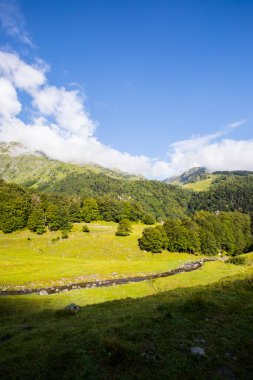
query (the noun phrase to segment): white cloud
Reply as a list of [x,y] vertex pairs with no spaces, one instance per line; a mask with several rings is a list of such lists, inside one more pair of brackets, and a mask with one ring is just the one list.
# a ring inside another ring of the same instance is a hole
[[83,100],[78,91],[72,90],[67,90],[64,88],[57,88],[53,86],[46,86],[41,90],[34,93],[34,97],[33,104],[38,107],[41,114],[49,116],[53,116],[63,131],[73,133],[81,137],[85,138],[92,135],[95,128],[95,123],[90,118],[87,112],[84,111]]
[[[245,141],[246,140],[236,141],[223,138],[227,132],[223,131],[206,136],[194,137],[190,139],[174,143],[170,147],[169,157],[168,161],[163,161],[142,155],[134,156],[124,153],[105,145],[97,140],[95,133],[97,124],[93,121],[85,108],[83,95],[77,90],[69,90],[63,87],[58,88],[49,84],[46,77],[47,65],[42,63],[35,65],[27,64],[14,53],[0,51],[0,140],[8,142],[13,141],[21,142],[28,147],[31,151],[40,150],[52,158],[67,162],[86,163],[96,163],[106,167],[119,169],[134,174],[141,174],[151,178],[163,178],[177,174],[193,166],[206,166],[212,170],[246,169],[253,170],[253,140]],[[33,118],[29,123],[25,123],[18,115],[22,109],[21,100],[17,97],[23,92],[31,96],[31,106],[29,110]],[[241,125],[244,120],[227,125],[230,130]]]
[[223,133],[204,136],[182,141],[172,144],[170,155],[170,162],[174,172],[178,173],[195,166],[206,166],[210,171],[221,170],[253,170],[253,139],[247,140],[235,140],[223,138],[220,140],[218,139]]
[[247,119],[241,119],[241,120],[227,124],[226,126],[233,129],[236,128],[237,128],[243,125],[247,122]]
[[15,88],[7,79],[3,78],[0,77],[0,115],[2,115],[5,117],[13,116],[18,114],[21,110],[21,104],[18,100],[17,95]]
[[0,24],[7,34],[17,39],[21,42],[29,46],[29,47],[33,47],[33,44],[29,35],[26,30],[25,23],[24,19],[15,0],[0,0]]
[[12,82],[14,86],[31,94],[40,86],[44,84],[46,80],[45,73],[47,66],[42,66],[40,63],[40,67],[36,67],[28,64],[23,61],[15,54],[2,51],[0,51],[0,75]]

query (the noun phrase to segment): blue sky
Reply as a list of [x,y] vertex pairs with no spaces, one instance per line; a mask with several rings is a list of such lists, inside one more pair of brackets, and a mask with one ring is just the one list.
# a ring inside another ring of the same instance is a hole
[[[150,177],[161,177],[186,169],[191,165],[206,165],[213,169],[252,169],[252,157],[244,157],[240,160],[241,152],[250,152],[252,145],[253,55],[252,43],[253,37],[253,1],[218,0],[194,1],[189,0],[117,1],[103,0],[84,1],[28,0],[12,1],[0,0],[0,4],[5,4],[0,37],[0,49],[15,54],[22,61],[34,66],[40,58],[47,65],[46,84],[51,86],[64,87],[66,91],[77,90],[84,96],[85,112],[97,126],[93,135],[99,143],[116,151],[129,154],[130,158],[144,156],[149,158],[143,167],[135,170]],[[22,107],[19,118],[27,123],[27,112],[32,94],[14,84]],[[119,158],[118,169],[134,171],[135,164],[127,165]],[[98,163],[113,167],[115,155],[111,163],[101,158]],[[223,158],[233,148],[238,160],[232,157]],[[161,163],[158,170],[152,169],[157,160]],[[96,161],[94,154],[89,154],[90,161]],[[79,162],[85,162],[89,158],[83,157]],[[49,116],[50,123],[55,115]],[[63,159],[60,153],[56,158]],[[16,34],[14,24],[18,30]],[[69,157],[72,161],[77,159]]]

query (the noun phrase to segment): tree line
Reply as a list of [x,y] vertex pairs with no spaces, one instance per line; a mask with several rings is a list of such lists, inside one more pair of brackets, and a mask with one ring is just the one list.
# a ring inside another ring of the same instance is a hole
[[132,221],[142,221],[147,224],[152,224],[156,221],[153,214],[148,214],[143,206],[140,202],[130,199],[113,198],[109,196],[99,196],[95,198],[89,197],[76,197],[56,194],[40,193],[29,190],[15,184],[9,184],[0,179],[0,228],[3,232],[8,233],[28,227],[30,230],[40,234],[44,233],[48,229],[51,231],[61,230],[66,231],[70,230],[72,223],[79,222],[90,222],[96,220],[112,221],[117,222],[124,219]]
[[[101,181],[96,184],[92,179],[87,185],[89,189],[93,188],[93,192],[83,190],[80,195],[72,194],[72,189],[62,194],[37,191],[25,188],[19,185],[7,183],[0,179],[0,230],[6,233],[26,228],[39,234],[43,233],[48,229],[52,231],[68,231],[75,222],[88,222],[99,220],[119,222],[123,220],[138,221],[151,225],[158,221],[165,221],[164,225],[144,230],[144,234],[139,243],[141,249],[154,252],[158,252],[165,248],[170,251],[189,252],[200,252],[204,254],[215,254],[219,252],[226,252],[233,255],[247,250],[250,244],[250,217],[252,210],[253,177],[226,177],[218,179],[211,189],[200,193],[196,193],[155,181],[139,180],[128,181],[124,180],[108,179],[104,181],[103,175]],[[76,193],[80,188],[82,181],[76,186]],[[74,179],[67,184],[72,188]],[[129,184],[123,186],[124,181]],[[95,187],[99,189],[96,194]]]
[[253,244],[251,230],[251,221],[250,216],[239,212],[218,212],[214,213],[206,211],[200,211],[195,213],[192,217],[176,218],[171,218],[167,220],[161,225],[144,229],[142,236],[139,240],[139,247],[143,250],[150,251],[154,253],[160,252],[164,249],[175,252],[201,253],[207,255],[215,255],[219,253],[225,253],[231,255],[237,255],[247,251],[253,248]]

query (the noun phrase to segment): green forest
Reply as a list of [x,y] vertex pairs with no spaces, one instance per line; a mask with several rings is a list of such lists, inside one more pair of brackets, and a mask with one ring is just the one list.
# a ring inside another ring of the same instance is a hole
[[141,179],[129,180],[118,178],[112,178],[102,173],[83,173],[78,175],[73,173],[66,176],[63,180],[47,183],[35,190],[0,180],[0,229],[5,233],[27,228],[38,234],[43,234],[46,230],[55,231],[60,230],[64,232],[71,230],[72,223],[84,222],[88,223],[97,220],[119,222],[123,220],[134,222],[140,221],[149,226],[159,221],[161,225],[144,230],[143,235],[139,242],[140,248],[147,251],[160,252],[163,248],[172,251],[207,254],[211,255],[225,252],[231,255],[236,255],[247,251],[252,248],[253,176],[224,175],[214,180],[212,186],[206,191],[196,192],[162,182]]

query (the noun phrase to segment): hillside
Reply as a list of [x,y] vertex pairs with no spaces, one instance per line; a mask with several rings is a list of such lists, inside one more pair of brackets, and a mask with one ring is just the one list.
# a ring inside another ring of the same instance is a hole
[[181,215],[186,211],[189,194],[176,186],[166,184],[159,181],[153,181],[103,168],[98,166],[90,165],[81,166],[72,164],[68,164],[51,160],[43,156],[39,153],[32,155],[22,151],[23,147],[18,144],[1,144],[0,157],[0,175],[5,181],[19,184],[29,189],[33,189],[40,192],[51,193],[70,196],[74,196],[79,198],[90,197],[109,197],[110,199],[136,201],[142,204],[145,212],[154,214],[157,217],[163,218],[171,214]]
[[231,174],[227,175],[220,175],[213,179],[209,189],[205,191],[195,192],[192,193],[189,209],[194,211],[199,210],[218,211],[235,211],[235,210],[246,213],[253,213],[253,175],[249,174],[243,176]]
[[178,185],[182,186],[185,189],[189,189],[198,192],[207,190],[211,188],[212,186],[225,180],[231,181],[231,178],[237,179],[240,178],[253,177],[253,171],[234,170],[236,171],[221,171],[209,172],[206,168],[202,167],[195,167],[183,172],[181,175],[174,177],[167,178],[163,181],[166,183]]
[[41,152],[31,153],[23,146],[18,143],[4,143],[0,142],[0,177],[1,177],[8,182],[14,182],[25,186],[29,188],[37,188],[43,186],[43,184],[53,181],[59,181],[63,179],[69,174],[73,173],[78,174],[102,174],[111,178],[126,179],[137,179],[138,177],[125,173],[104,168],[98,165],[92,164],[80,165],[62,162],[50,159]]
[[203,180],[207,178],[209,173],[208,173],[206,168],[204,167],[194,167],[182,173],[181,175],[167,178],[163,181],[166,183],[170,183],[175,184],[182,185],[190,183],[194,183]]
[[30,154],[19,144],[2,144],[0,146],[0,176],[8,182],[18,183],[27,188],[39,192],[70,196],[80,199],[89,197],[94,198],[107,198],[101,202],[111,204],[110,208],[115,208],[112,202],[125,201],[135,202],[135,207],[141,208],[144,214],[150,213],[157,218],[163,218],[179,216],[199,210],[218,211],[240,211],[252,214],[253,206],[253,173],[246,171],[218,172],[210,173],[204,168],[193,168],[175,179],[171,183],[149,180],[107,169],[94,165],[77,165],[51,160],[40,153]]

